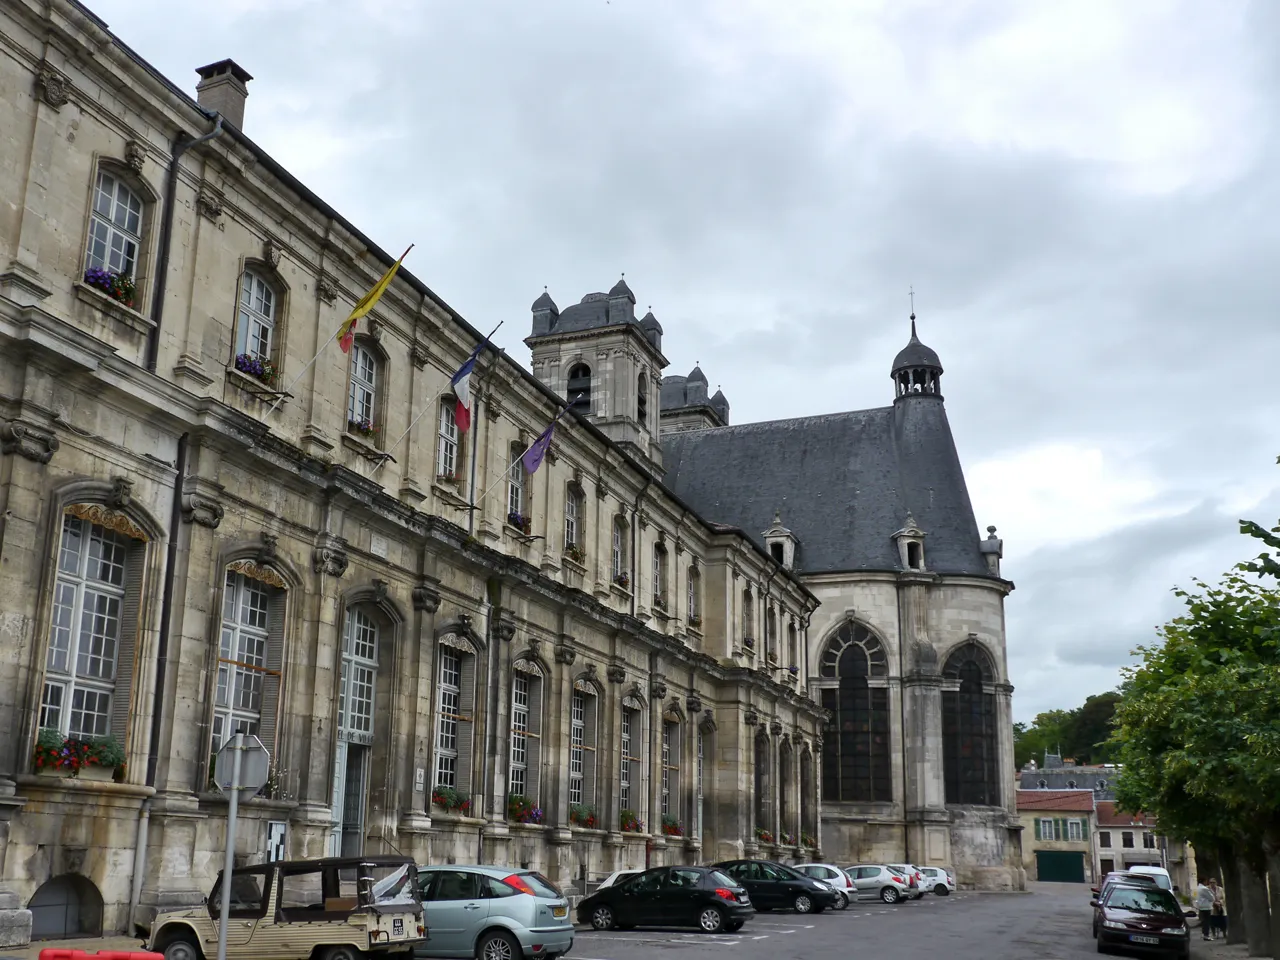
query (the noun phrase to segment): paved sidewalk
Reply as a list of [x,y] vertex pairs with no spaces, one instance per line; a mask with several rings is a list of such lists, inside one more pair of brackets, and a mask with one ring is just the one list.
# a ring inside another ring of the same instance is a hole
[[41,950],[54,948],[73,949],[85,951],[91,954],[98,951],[114,950],[119,951],[141,951],[141,938],[135,936],[131,937],[114,936],[102,938],[81,938],[66,940],[33,942],[29,947],[13,948],[0,948],[0,960],[37,960]]

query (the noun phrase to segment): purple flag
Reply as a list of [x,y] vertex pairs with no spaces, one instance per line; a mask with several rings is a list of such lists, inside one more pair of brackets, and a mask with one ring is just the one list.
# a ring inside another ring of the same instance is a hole
[[535,473],[542,463],[548,451],[551,442],[556,421],[553,420],[544,432],[540,435],[523,455],[522,460],[525,470],[530,474]]

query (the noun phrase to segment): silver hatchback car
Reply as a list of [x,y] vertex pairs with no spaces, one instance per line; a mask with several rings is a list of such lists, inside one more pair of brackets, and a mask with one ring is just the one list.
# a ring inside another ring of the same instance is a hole
[[419,876],[427,934],[426,944],[414,945],[415,958],[499,960],[553,960],[571,949],[575,935],[567,898],[547,879],[539,873],[492,866],[444,865],[419,868]]

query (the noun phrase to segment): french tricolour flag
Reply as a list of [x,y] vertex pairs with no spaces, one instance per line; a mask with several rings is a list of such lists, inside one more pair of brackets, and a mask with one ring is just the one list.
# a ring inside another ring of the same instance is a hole
[[455,412],[457,427],[460,432],[466,432],[469,428],[471,420],[470,410],[471,404],[469,389],[469,382],[480,352],[487,341],[482,341],[452,377],[451,382],[457,400]]

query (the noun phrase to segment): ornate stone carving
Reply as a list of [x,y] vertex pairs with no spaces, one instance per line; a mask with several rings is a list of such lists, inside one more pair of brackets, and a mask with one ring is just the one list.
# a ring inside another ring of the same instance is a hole
[[150,541],[148,535],[128,517],[122,513],[118,513],[100,504],[73,504],[65,508],[65,513],[104,527],[122,535],[145,542]]
[[240,573],[249,578],[257,580],[280,589],[287,589],[286,583],[278,573],[268,566],[264,566],[249,559],[232,562],[228,567],[229,570]]
[[262,565],[268,565],[274,562],[277,556],[278,536],[264,532],[261,536],[262,542],[257,553],[257,562]]
[[420,370],[425,368],[430,361],[430,353],[426,346],[419,342],[415,341],[411,348],[411,359],[415,367]]
[[588,680],[595,681],[597,678],[598,665],[593,662],[587,662],[584,666],[584,678]]
[[212,222],[216,223],[223,212],[224,199],[221,193],[209,183],[203,182],[200,188],[196,200],[197,210],[199,214]]
[[781,721],[775,718],[770,722],[769,727],[770,732],[775,738],[781,735],[783,731],[783,726]]
[[503,643],[511,642],[514,638],[516,631],[515,624],[508,620],[502,619],[497,622],[494,626],[494,632],[497,639]]
[[754,726],[758,725],[760,718],[758,712],[753,708],[748,707],[744,714],[744,722],[749,726]]
[[185,493],[182,499],[182,513],[184,521],[190,523],[196,523],[211,529],[217,529],[224,515],[224,508],[216,500],[198,493]]
[[642,686],[639,682],[632,682],[629,692],[629,696],[633,698],[639,702],[643,702],[644,698],[644,692]]
[[67,77],[46,61],[40,62],[35,81],[38,96],[57,111],[67,103],[70,97],[71,84]]
[[345,540],[328,534],[323,534],[319,545],[313,550],[313,571],[318,574],[324,574],[335,577],[341,577],[346,571],[349,561],[347,553]]
[[145,148],[140,142],[131,139],[125,143],[124,156],[126,165],[136,173],[141,174],[145,164],[146,156]]
[[626,672],[625,667],[618,665],[610,665],[607,669],[606,674],[607,678],[610,682],[620,684],[624,682],[626,678]]
[[713,732],[718,728],[714,716],[714,711],[708,708],[703,711],[701,719],[699,722],[699,728],[704,732]]
[[263,247],[263,259],[274,269],[278,269],[283,252],[283,248],[279,241],[269,237],[264,240]]
[[131,494],[133,481],[123,476],[112,477],[112,486],[107,498],[108,505],[116,509],[127,509],[131,502]]
[[414,587],[412,593],[413,608],[417,611],[433,614],[438,610],[441,600],[439,592],[431,582],[424,580]]
[[338,290],[336,283],[327,275],[322,273],[317,277],[316,284],[316,294],[318,298],[327,304],[331,305],[337,300]]
[[664,680],[657,679],[652,682],[650,690],[650,694],[653,699],[661,700],[666,698],[668,689]]
[[692,693],[686,697],[685,704],[686,708],[690,714],[696,714],[702,712],[703,708],[703,703],[701,697],[696,693]]
[[48,463],[60,446],[60,442],[56,435],[51,432],[42,431],[16,421],[0,421],[0,453],[7,454],[15,453],[37,463]]
[[383,579],[375,578],[372,581],[373,596],[376,603],[383,603],[387,600],[389,591],[389,582]]
[[536,659],[540,659],[540,640],[536,637],[531,635],[526,638],[526,646],[529,657]]
[[576,659],[576,651],[566,643],[563,642],[556,645],[554,653],[554,658],[557,663],[567,665],[572,665]]

